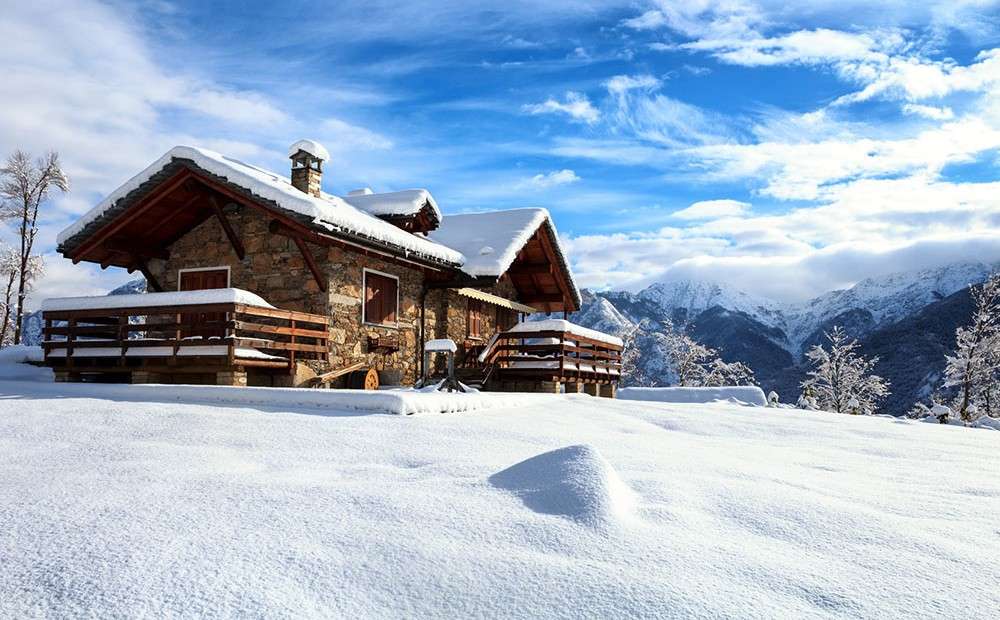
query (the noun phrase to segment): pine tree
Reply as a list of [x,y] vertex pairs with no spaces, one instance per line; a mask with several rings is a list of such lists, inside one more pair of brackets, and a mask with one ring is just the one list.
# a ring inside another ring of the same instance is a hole
[[40,206],[46,201],[53,187],[65,192],[69,189],[68,179],[62,171],[57,154],[53,152],[35,161],[27,154],[18,150],[11,155],[0,170],[0,219],[11,221],[19,236],[19,247],[17,271],[16,307],[12,318],[14,326],[13,344],[20,343],[25,300],[34,278],[39,271],[40,257],[33,254],[33,246],[38,230],[38,215]]
[[814,395],[816,404],[820,409],[842,413],[873,414],[882,399],[889,395],[889,384],[882,377],[870,373],[879,358],[867,359],[857,353],[859,346],[856,340],[849,338],[841,327],[837,326],[825,334],[829,344],[829,350],[817,344],[805,354],[815,368],[808,373],[809,377],[802,385],[804,395],[807,389]]
[[964,423],[971,423],[981,414],[992,415],[997,406],[997,382],[1000,377],[1000,274],[993,274],[981,287],[972,289],[972,296],[975,307],[970,325],[957,328],[956,333],[956,348],[952,355],[947,355],[943,387],[954,389],[957,393],[953,408]]

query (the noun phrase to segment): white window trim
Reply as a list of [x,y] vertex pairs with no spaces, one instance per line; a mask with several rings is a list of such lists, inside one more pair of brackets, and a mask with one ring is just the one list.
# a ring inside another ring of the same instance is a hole
[[226,270],[226,288],[231,288],[231,266],[225,265],[218,265],[220,266],[193,268],[178,269],[177,284],[177,290],[181,292],[181,278],[183,273],[207,271],[211,271]]
[[[379,271],[374,269],[364,268],[361,295],[361,299],[360,320],[363,325],[395,329],[399,329],[400,309],[400,294],[399,277],[389,273]],[[365,320],[366,305],[367,279],[368,272],[374,274],[392,279],[396,281],[396,306],[394,314],[396,318],[395,323],[380,323],[370,322]]]

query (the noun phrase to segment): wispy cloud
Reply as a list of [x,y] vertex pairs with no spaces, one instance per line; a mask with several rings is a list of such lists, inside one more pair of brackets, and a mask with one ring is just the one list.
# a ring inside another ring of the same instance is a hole
[[550,98],[539,104],[526,104],[521,108],[526,113],[535,115],[546,114],[557,114],[569,116],[573,120],[592,124],[597,122],[600,116],[599,112],[592,104],[585,94],[577,92],[570,91],[565,94],[564,101],[561,102],[554,98]]
[[745,215],[751,207],[750,203],[729,199],[719,199],[695,202],[686,208],[672,213],[673,217],[685,220],[706,220]]
[[545,189],[548,188],[575,183],[581,180],[573,170],[566,169],[561,170],[537,174],[518,183],[515,187],[522,188]]

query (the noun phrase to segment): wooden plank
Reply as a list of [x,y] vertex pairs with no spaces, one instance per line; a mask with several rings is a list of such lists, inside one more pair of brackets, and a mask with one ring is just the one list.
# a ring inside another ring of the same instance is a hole
[[129,243],[124,241],[111,239],[105,242],[103,246],[107,251],[128,255],[128,256],[145,260],[154,259],[169,260],[170,254],[168,249],[149,246],[141,246]]
[[326,353],[326,347],[322,345],[310,345],[298,343],[293,343],[279,342],[261,339],[245,338],[235,338],[234,343],[238,346],[243,346],[262,349],[281,350],[322,353]]
[[327,326],[330,324],[330,317],[323,315],[314,314],[296,311],[266,308],[241,304],[236,304],[234,310],[236,313],[285,319],[289,321],[293,319],[302,322],[320,324]]
[[258,323],[238,320],[233,322],[233,327],[237,330],[250,332],[280,334],[286,335],[324,339],[329,338],[329,333],[325,331],[308,329],[297,327],[293,328],[289,327],[269,325]]

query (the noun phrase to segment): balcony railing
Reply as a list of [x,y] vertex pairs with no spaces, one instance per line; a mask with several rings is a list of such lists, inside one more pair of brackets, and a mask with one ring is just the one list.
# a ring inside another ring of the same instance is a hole
[[43,346],[46,365],[80,370],[127,369],[151,365],[176,366],[202,362],[229,367],[243,366],[292,369],[297,359],[328,359],[329,320],[326,316],[274,308],[256,296],[236,289],[219,289],[187,293],[157,293],[101,298],[54,299],[43,307]]
[[617,383],[621,374],[622,343],[620,339],[561,320],[520,323],[512,329],[494,336],[484,348],[477,361],[490,371],[491,375],[501,378],[520,378],[545,381],[596,383]]

